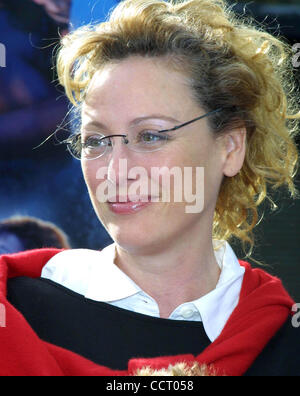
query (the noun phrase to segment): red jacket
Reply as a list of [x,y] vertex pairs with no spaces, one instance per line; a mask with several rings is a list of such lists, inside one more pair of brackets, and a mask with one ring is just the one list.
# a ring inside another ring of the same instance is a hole
[[0,316],[0,354],[0,376],[104,376],[133,375],[136,370],[145,366],[150,366],[155,369],[167,368],[171,364],[179,362],[194,363],[212,365],[219,375],[239,376],[244,374],[271,339],[286,321],[291,313],[291,309],[294,303],[282,285],[281,281],[260,269],[254,269],[246,262],[240,261],[241,265],[245,267],[245,274],[238,305],[232,314],[219,337],[198,356],[188,355],[183,355],[145,359],[131,359],[128,363],[128,369],[124,371],[119,371],[98,365],[70,351],[45,342],[39,338],[21,314],[7,301],[6,294],[7,279],[22,276],[34,278],[40,277],[43,266],[60,250],[52,249],[43,249],[10,255],[0,256]]

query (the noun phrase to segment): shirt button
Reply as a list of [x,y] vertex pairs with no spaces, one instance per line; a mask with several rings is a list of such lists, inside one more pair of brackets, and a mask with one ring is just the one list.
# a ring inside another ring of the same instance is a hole
[[190,308],[186,307],[181,310],[181,315],[184,319],[188,319],[192,317],[194,313],[194,310]]

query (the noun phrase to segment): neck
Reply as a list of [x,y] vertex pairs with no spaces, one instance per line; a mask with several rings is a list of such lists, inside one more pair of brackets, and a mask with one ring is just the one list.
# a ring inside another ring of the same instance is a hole
[[211,291],[216,287],[220,274],[220,269],[216,260],[213,247],[211,234],[207,233],[205,238],[199,238],[199,234],[192,233],[198,237],[193,241],[190,233],[186,240],[176,241],[154,253],[146,255],[141,252],[134,254],[123,249],[117,246],[117,254],[115,263],[124,272],[145,292],[155,299],[160,309],[160,316],[168,318],[175,308],[181,304],[198,299]]

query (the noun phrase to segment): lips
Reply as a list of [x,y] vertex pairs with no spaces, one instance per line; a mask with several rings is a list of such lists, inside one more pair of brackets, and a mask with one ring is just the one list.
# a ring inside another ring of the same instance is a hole
[[111,211],[117,214],[134,214],[142,210],[152,204],[151,202],[127,202],[125,203],[109,203],[109,207]]
[[157,198],[152,197],[148,196],[131,197],[125,196],[118,196],[108,200],[108,205],[110,210],[116,214],[124,215],[129,214],[134,214],[144,209],[150,205],[154,202],[157,202]]
[[115,204],[113,203],[119,204],[140,203],[144,203],[157,202],[158,200],[158,198],[157,197],[145,196],[115,196],[117,197],[112,197],[108,199],[108,203],[111,204]]

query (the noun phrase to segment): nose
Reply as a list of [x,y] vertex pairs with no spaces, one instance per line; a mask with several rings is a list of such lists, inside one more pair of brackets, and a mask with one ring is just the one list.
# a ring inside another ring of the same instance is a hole
[[126,143],[128,138],[119,136],[111,139],[112,145],[110,152],[108,154],[108,169],[107,176],[108,180],[112,183],[116,183],[118,185],[122,185],[122,183],[126,183],[128,179],[128,169],[133,165],[132,160],[132,151],[128,147]]

